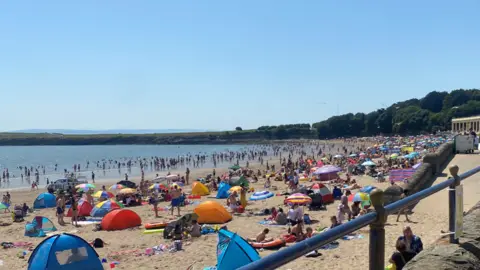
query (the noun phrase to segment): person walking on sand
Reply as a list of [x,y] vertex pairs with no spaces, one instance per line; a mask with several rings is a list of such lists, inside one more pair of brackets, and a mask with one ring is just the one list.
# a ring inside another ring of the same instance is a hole
[[[407,222],[411,222],[410,221],[408,217],[408,214],[409,208],[407,207],[404,208],[399,210],[397,216],[397,220],[395,221],[399,222],[400,215],[404,214]],[[408,190],[403,190],[405,191],[401,194],[400,199],[401,200],[407,197],[408,195]]]
[[173,215],[174,209],[176,206],[178,210],[178,216],[180,216],[180,208],[182,197],[181,199],[182,194],[180,190],[179,191],[178,186],[174,186],[174,189],[170,192],[172,198],[171,205],[171,215]]
[[[158,211],[158,204],[159,200],[158,195],[158,191],[156,190],[154,190],[152,194],[152,202],[154,209],[156,219],[157,218],[159,218]],[[172,208],[172,216],[173,214],[173,206]]]
[[232,212],[236,212],[237,208],[237,192],[235,191],[233,191],[230,195],[227,200],[227,204],[231,210]]
[[190,171],[188,167],[186,169],[186,174],[185,181],[188,186],[189,183],[189,179]]
[[74,226],[78,227],[78,203],[75,197],[76,196],[72,196],[70,201],[72,212],[72,218],[71,222]]
[[56,211],[56,213],[58,220],[59,225],[64,226],[65,224],[64,219],[63,221],[64,216],[65,206],[65,201],[64,194],[61,190],[61,192],[59,192],[59,196],[57,200]]

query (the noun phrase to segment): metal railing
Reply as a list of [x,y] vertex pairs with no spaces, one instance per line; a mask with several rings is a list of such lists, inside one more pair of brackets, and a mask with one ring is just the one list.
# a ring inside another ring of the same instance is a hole
[[459,243],[453,232],[455,231],[456,203],[456,188],[460,182],[473,175],[480,172],[480,166],[479,166],[458,176],[459,166],[451,166],[449,170],[452,177],[443,182],[388,205],[384,206],[383,190],[377,189],[371,192],[370,199],[375,211],[333,228],[316,236],[280,250],[259,260],[239,268],[241,270],[260,270],[275,269],[324,246],[361,228],[370,225],[369,248],[369,270],[380,270],[385,268],[385,225],[388,215],[402,210],[446,188],[449,188],[449,219],[450,243]]

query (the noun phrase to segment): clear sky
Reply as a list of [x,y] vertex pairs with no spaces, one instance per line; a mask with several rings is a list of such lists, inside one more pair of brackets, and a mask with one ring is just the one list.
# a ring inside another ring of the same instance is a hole
[[340,112],[368,112],[401,100],[423,96],[430,91],[480,87],[480,1],[426,1],[329,1],[317,0],[307,1],[255,0],[231,1],[221,0],[163,1],[159,0],[145,1],[98,0],[64,1],[0,1],[0,130],[13,130],[34,128],[91,129],[233,129],[237,126],[253,128],[263,125],[316,122]]

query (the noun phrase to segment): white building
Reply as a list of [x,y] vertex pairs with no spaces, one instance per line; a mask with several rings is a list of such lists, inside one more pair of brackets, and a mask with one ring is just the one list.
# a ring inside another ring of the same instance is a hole
[[477,133],[479,133],[480,131],[480,116],[472,116],[474,117],[456,118],[452,119],[452,132],[456,133],[461,132],[469,131],[471,129]]

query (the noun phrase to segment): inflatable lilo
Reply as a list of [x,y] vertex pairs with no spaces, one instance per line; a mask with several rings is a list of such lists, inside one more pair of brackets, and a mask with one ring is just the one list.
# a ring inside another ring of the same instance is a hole
[[274,195],[272,192],[268,191],[258,191],[260,192],[256,192],[251,195],[250,200],[264,200],[268,198],[273,197]]
[[282,247],[285,246],[286,242],[285,240],[281,239],[274,239],[274,240],[267,242],[252,242],[250,243],[254,248],[259,249],[263,248],[264,249],[277,249]]

